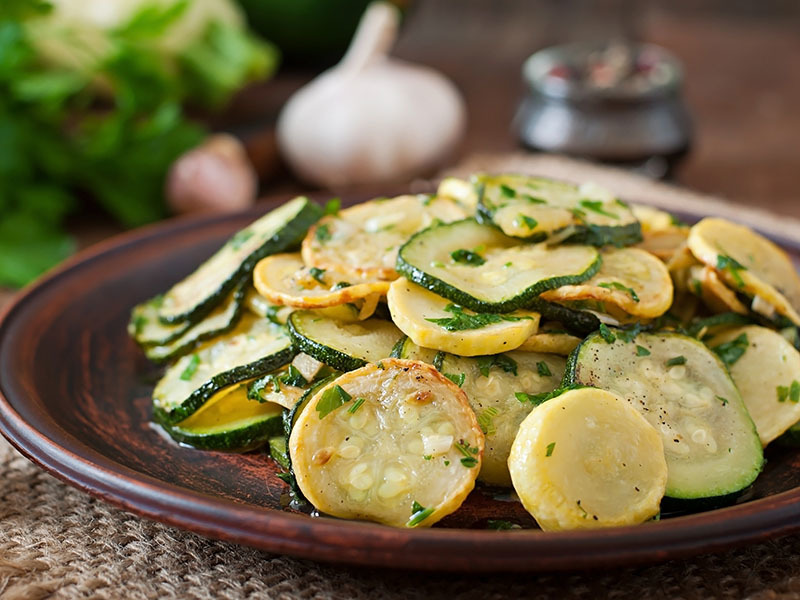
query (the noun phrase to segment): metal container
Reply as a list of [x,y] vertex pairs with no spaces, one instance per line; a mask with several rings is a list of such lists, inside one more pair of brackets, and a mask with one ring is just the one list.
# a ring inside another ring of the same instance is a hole
[[528,87],[528,93],[521,104],[515,120],[522,143],[529,148],[541,151],[555,152],[631,166],[654,177],[664,177],[689,148],[691,135],[690,118],[681,96],[682,71],[678,60],[665,49],[652,45],[624,46],[635,61],[644,57],[657,69],[646,77],[635,78],[617,85],[595,86],[564,74],[583,70],[598,54],[608,50],[609,45],[578,43],[547,48],[533,54],[524,64],[523,75]]

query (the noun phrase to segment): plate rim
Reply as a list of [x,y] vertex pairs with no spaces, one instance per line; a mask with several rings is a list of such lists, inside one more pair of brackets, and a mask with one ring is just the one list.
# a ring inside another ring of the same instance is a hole
[[[420,569],[430,571],[541,571],[570,570],[650,563],[705,552],[711,552],[800,531],[800,487],[734,506],[673,518],[657,523],[609,529],[557,532],[431,528],[427,529],[396,529],[376,524],[329,519],[317,519],[204,494],[150,476],[108,459],[67,432],[63,434],[74,444],[69,447],[50,438],[23,419],[3,390],[4,382],[0,381],[0,433],[24,456],[60,480],[114,506],[155,521],[211,537],[274,552],[340,564]],[[94,261],[113,256],[128,247],[170,234],[246,219],[286,200],[278,195],[244,212],[175,218],[127,232],[84,249],[18,293],[0,313],[0,342],[18,312],[30,299]],[[800,242],[760,230],[778,244],[800,252]],[[466,551],[460,556],[451,554],[455,544]],[[700,219],[704,214],[699,211],[681,215]]]

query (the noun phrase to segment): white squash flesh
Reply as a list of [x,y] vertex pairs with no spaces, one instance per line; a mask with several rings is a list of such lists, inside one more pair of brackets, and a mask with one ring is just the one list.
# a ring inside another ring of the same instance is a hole
[[438,197],[406,195],[391,199],[377,199],[342,210],[337,214],[324,217],[310,229],[302,244],[302,255],[306,265],[338,272],[352,278],[386,280],[391,281],[398,276],[394,268],[398,249],[413,233],[427,227],[437,219],[446,222],[458,220],[467,216],[467,212],[451,199]]
[[691,266],[689,272],[690,278],[689,289],[701,298],[706,305],[715,313],[728,312],[733,312],[744,315],[748,313],[747,307],[738,299],[735,293],[722,282],[716,270],[708,266]]
[[587,388],[567,392],[536,407],[522,423],[511,449],[508,464],[515,489],[525,507],[544,530],[584,529],[639,524],[658,514],[667,479],[667,466],[660,437],[654,428],[623,399],[607,391]]
[[[427,319],[450,318],[454,316],[452,312],[448,312],[446,308],[453,305],[450,301],[402,278],[393,282],[387,295],[388,304],[393,320],[399,329],[420,346],[448,352],[462,356],[470,356],[496,354],[516,348],[537,331],[540,314],[522,310],[502,315],[516,320],[509,321],[505,320],[475,329],[449,331],[439,324],[431,322]],[[465,309],[465,314],[475,314]]]
[[[789,392],[794,381],[796,389],[800,380],[800,353],[780,334],[768,328],[753,325],[728,330],[712,338],[707,344],[713,348],[745,335],[747,340],[747,349],[740,358],[728,366],[731,375],[754,422],[763,446],[775,439],[800,420],[800,403],[796,394],[793,401]],[[786,394],[778,393],[779,386],[785,388]]]
[[[369,520],[400,527],[429,526],[457,509],[472,489],[480,468],[484,438],[464,392],[429,364],[391,358],[347,373],[317,391],[296,421],[289,440],[289,449],[298,486],[309,501],[320,511],[341,518]],[[326,399],[337,393],[337,385],[351,398],[326,414]],[[425,518],[415,518],[414,502],[426,509]]]

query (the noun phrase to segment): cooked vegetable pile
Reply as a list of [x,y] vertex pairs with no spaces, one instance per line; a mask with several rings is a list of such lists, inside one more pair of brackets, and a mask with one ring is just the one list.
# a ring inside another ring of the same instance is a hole
[[129,330],[151,360],[170,363],[153,393],[154,417],[175,439],[200,448],[243,451],[266,445],[294,494],[328,515],[409,527],[426,527],[457,510],[477,482],[512,488],[543,530],[631,525],[659,517],[664,501],[691,510],[731,502],[752,484],[763,467],[763,447],[777,438],[800,439],[800,280],[785,252],[747,227],[709,217],[690,227],[657,208],[628,205],[594,184],[576,186],[539,177],[478,174],[469,181],[444,179],[435,195],[380,198],[342,210],[333,200],[324,209],[303,197],[284,204],[236,234],[189,277],[134,309]]

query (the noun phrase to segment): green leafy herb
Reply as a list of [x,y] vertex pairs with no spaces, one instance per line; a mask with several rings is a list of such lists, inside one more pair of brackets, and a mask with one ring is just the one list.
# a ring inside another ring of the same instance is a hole
[[235,234],[230,240],[229,243],[232,249],[237,250],[241,249],[244,243],[248,240],[254,235],[253,231],[247,229],[243,229]]
[[529,317],[514,317],[506,315],[487,313],[468,314],[464,313],[462,307],[454,304],[448,304],[444,310],[453,314],[453,317],[439,318],[426,318],[426,321],[434,323],[449,331],[459,331],[464,330],[479,329],[488,325],[506,321],[512,322],[531,318]]
[[576,503],[578,507],[582,512],[582,516],[584,519],[588,517],[588,513],[581,504],[581,500],[577,500]]
[[481,375],[488,378],[491,368],[496,367],[501,368],[504,372],[511,373],[516,376],[518,373],[518,365],[515,360],[506,355],[500,355],[478,356],[476,359]]
[[618,282],[604,282],[599,284],[598,283],[598,287],[622,291],[628,293],[633,300],[633,301],[638,303],[640,300],[635,290]]
[[323,223],[324,224],[318,225],[314,233],[314,237],[317,242],[322,243],[328,241],[332,238],[332,234],[330,232],[329,224]]
[[791,402],[796,403],[800,400],[800,384],[797,380],[793,380],[790,386],[789,394],[789,398]]
[[745,353],[749,346],[747,335],[742,333],[733,340],[711,348],[728,367],[735,364]]
[[324,207],[324,215],[337,215],[341,208],[341,200],[338,196],[327,201]]
[[247,395],[248,399],[258,401],[259,403],[263,403],[267,401],[266,396],[268,388],[271,387],[274,393],[280,393],[281,390],[279,381],[275,374],[269,374],[252,383],[249,387]]
[[530,216],[520,214],[518,217],[521,221],[527,228],[531,230],[535,229],[538,225],[538,221]]
[[467,443],[462,440],[456,443],[456,448],[465,456],[461,460],[462,465],[468,468],[472,468],[478,465],[478,460],[474,457],[479,451],[477,447],[472,447]]
[[189,381],[195,374],[200,363],[200,358],[198,354],[193,354],[190,358],[187,365],[180,375],[180,379],[184,381]]
[[777,392],[777,400],[782,403],[786,401],[788,397],[789,393],[789,386],[777,386],[776,390]]
[[637,356],[647,356],[651,355],[651,352],[646,348],[640,345],[636,345],[636,352]]
[[290,364],[287,370],[287,372],[279,377],[281,382],[293,387],[301,387],[305,386],[309,383],[306,379],[295,366]]
[[600,335],[605,342],[610,344],[616,342],[616,337],[604,323],[599,324],[599,331]]
[[513,266],[513,263],[509,261],[504,264],[504,268],[509,268]]
[[726,271],[730,274],[737,286],[741,288],[745,286],[745,283],[741,276],[740,271],[747,270],[743,265],[731,257],[729,256],[721,254],[717,256],[717,270]]
[[617,214],[609,212],[603,208],[603,201],[580,200],[580,206],[586,209],[594,212],[611,218],[618,219],[619,217]]
[[456,262],[473,266],[478,266],[483,265],[486,261],[480,254],[466,249],[458,249],[451,252],[451,258]]
[[313,279],[326,286],[326,283],[323,278],[325,271],[324,269],[320,269],[316,267],[312,267],[308,270]]
[[416,501],[413,501],[412,506],[412,512],[411,517],[406,524],[407,527],[414,527],[418,525],[428,518],[435,510],[432,508],[425,508]]
[[352,406],[349,407],[347,411],[349,414],[353,414],[363,405],[366,400],[366,398],[362,397],[358,397],[355,401]]
[[631,327],[618,329],[616,333],[616,337],[621,340],[627,343],[632,342],[641,331],[641,323],[636,323]]
[[446,459],[444,461],[444,465],[447,466],[451,465],[450,464],[450,461]]
[[686,364],[687,360],[684,356],[680,355],[681,356],[676,356],[671,358],[666,361],[666,366],[668,367],[682,365]]
[[549,392],[544,392],[536,394],[529,394],[522,392],[516,392],[515,395],[516,399],[521,402],[529,402],[535,406],[539,405],[546,401],[559,396],[565,392],[571,390],[586,387],[580,384],[570,384],[557,388]]
[[721,402],[723,406],[725,406],[727,405],[729,401],[725,398],[721,396],[717,395],[716,398]]
[[512,188],[502,183],[499,187],[501,194],[506,197],[511,198],[516,197],[516,191]]
[[672,214],[669,215],[670,219],[670,223],[675,226],[680,227],[688,227],[687,223],[686,223],[676,216]]
[[581,220],[585,219],[586,215],[586,212],[578,208],[574,208],[570,211],[576,219]]
[[352,399],[352,396],[339,385],[335,385],[326,389],[319,401],[317,402],[316,409],[319,415],[319,419],[322,419],[330,413]]
[[334,291],[346,288],[351,286],[352,284],[346,281],[340,281],[335,284],[332,288]]
[[547,364],[543,361],[536,362],[537,371],[540,376],[547,377],[552,376],[552,373],[549,368]]
[[432,364],[440,373],[443,365],[443,362],[446,356],[446,353],[442,351],[438,351],[434,357]]
[[525,200],[530,203],[539,204],[547,204],[547,201],[543,199],[535,197],[529,194],[522,194],[521,197]]
[[147,324],[149,320],[143,315],[139,314],[134,316],[132,322],[133,327],[135,335],[140,335]]
[[465,374],[463,373],[456,374],[450,373],[445,373],[444,376],[454,383],[459,387],[462,387],[465,380]]
[[481,412],[477,417],[478,424],[485,435],[493,435],[496,431],[493,420],[499,413],[498,409],[495,407],[488,407]]
[[548,457],[552,456],[556,443],[554,442],[550,442],[546,447],[546,457]]

